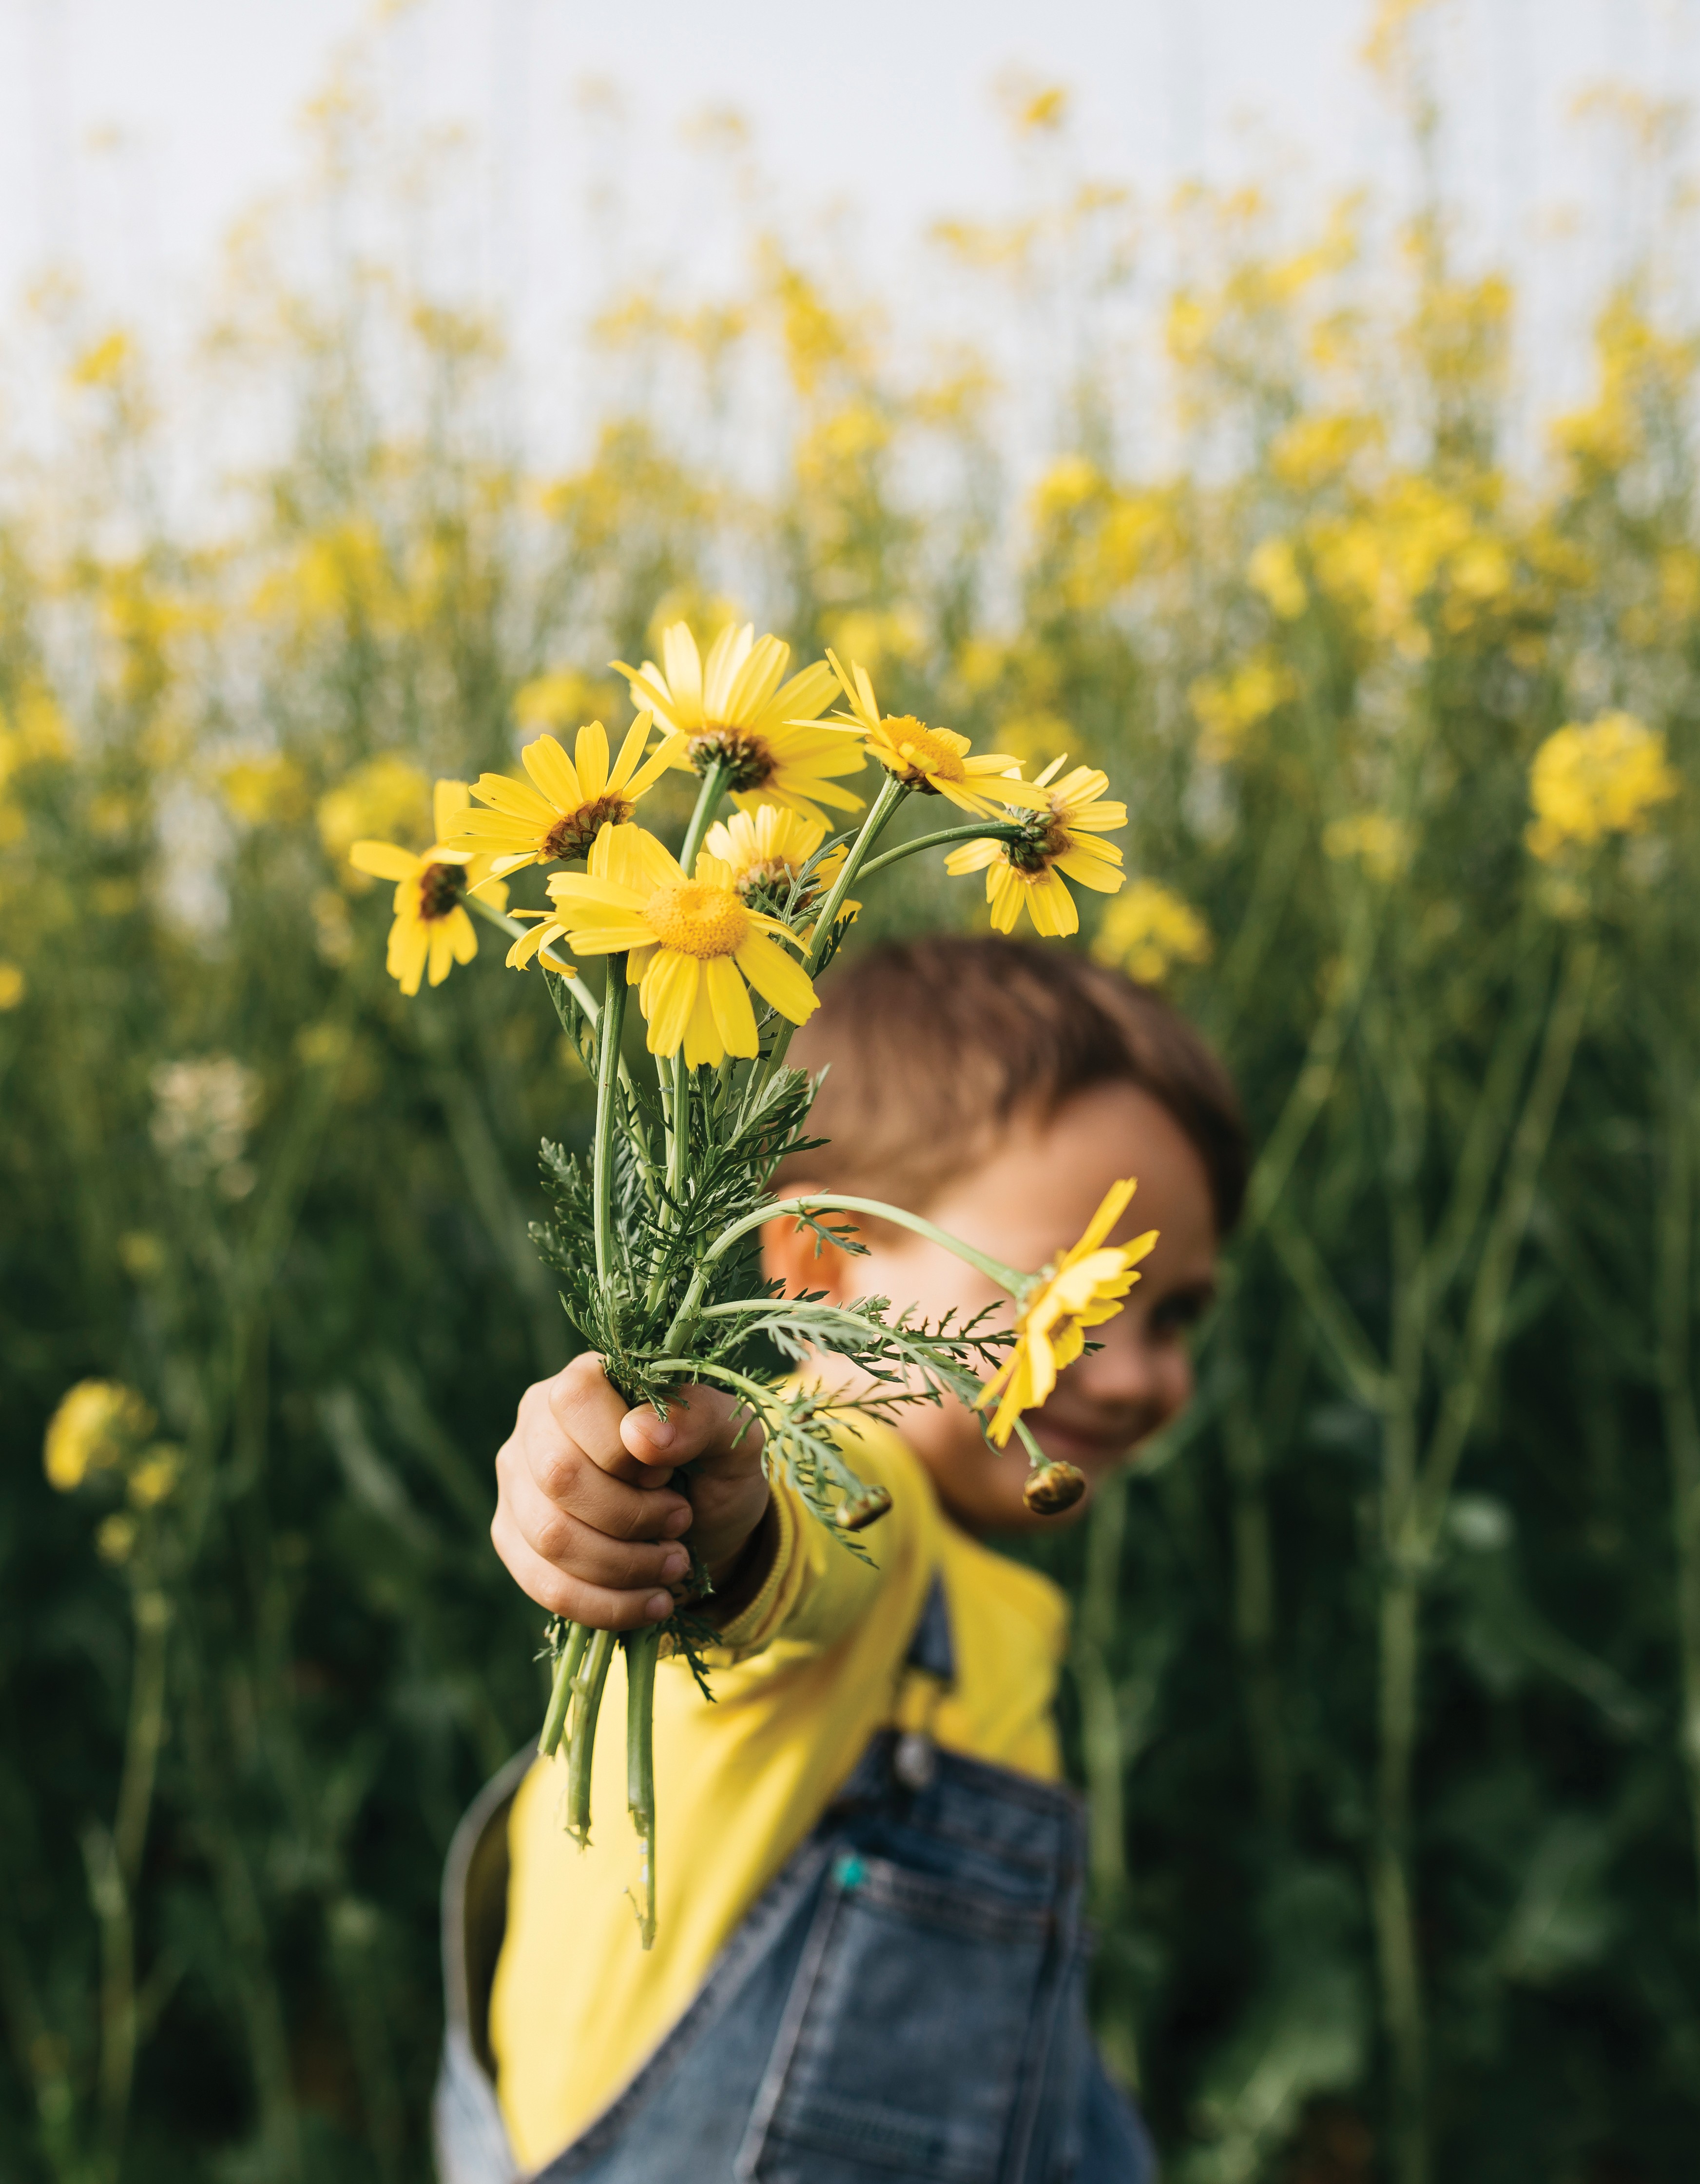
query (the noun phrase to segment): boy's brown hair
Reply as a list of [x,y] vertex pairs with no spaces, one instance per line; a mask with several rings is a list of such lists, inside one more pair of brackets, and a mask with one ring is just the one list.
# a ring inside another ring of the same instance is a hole
[[1241,1212],[1247,1182],[1247,1139],[1238,1100],[1225,1068],[1199,1034],[1155,992],[1067,950],[994,937],[953,937],[878,945],[825,981],[819,1011],[792,1039],[788,1059],[810,1072],[827,1071],[808,1124],[827,1144],[783,1162],[775,1181],[781,1189],[804,1182],[924,1210],[947,1184],[977,1164],[1018,1119],[1048,1120],[1073,1096],[1100,1084],[1130,1083],[1162,1104],[1197,1150],[1208,1173],[1219,1238],[1231,1231]]

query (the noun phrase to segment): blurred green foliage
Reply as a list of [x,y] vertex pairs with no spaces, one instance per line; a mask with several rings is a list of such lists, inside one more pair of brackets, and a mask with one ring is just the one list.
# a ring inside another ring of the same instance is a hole
[[[523,1384],[564,1360],[567,1330],[526,1238],[539,1135],[584,1139],[587,1093],[536,983],[481,961],[408,1004],[381,971],[387,899],[347,865],[356,834],[425,843],[430,781],[512,760],[517,727],[629,716],[608,658],[642,658],[662,620],[743,601],[809,658],[828,642],[875,671],[886,701],[1010,749],[1101,762],[1131,807],[1130,888],[1084,943],[1167,985],[1219,1043],[1245,1090],[1260,1159],[1190,1418],[1046,1558],[1079,1596],[1068,1727],[1093,1800],[1100,2030],[1185,2183],[1686,2179],[1700,2137],[1700,1442],[1694,1396],[1700,534],[1693,504],[1694,344],[1634,290],[1602,299],[1594,388],[1536,461],[1509,468],[1511,291],[1454,270],[1437,217],[1394,242],[1341,219],[1297,252],[1266,204],[1198,197],[1180,209],[1185,276],[1164,303],[1169,439],[1149,430],[1152,372],[1083,337],[1056,456],[1018,505],[992,374],[972,359],[919,372],[867,307],[767,242],[746,291],[710,312],[640,295],[603,327],[608,382],[632,390],[579,471],[539,481],[507,445],[492,337],[369,276],[332,311],[262,289],[224,331],[219,398],[286,392],[290,437],[212,545],[158,513],[170,408],[122,332],[67,351],[67,432],[46,475],[16,465],[0,528],[0,1318],[8,1459],[0,1474],[0,2168],[22,2180],[402,2178],[420,2175],[437,2025],[435,1886],[461,1805],[537,1722],[536,1624],[488,1548],[492,1456]],[[1042,220],[943,235],[958,278],[1029,313],[1042,274],[1107,314],[1141,277],[1127,208],[1090,190]],[[158,1422],[64,1495],[42,1474],[42,1432],[66,1389],[92,1377],[138,1390]],[[887,928],[975,921],[974,886],[921,872],[881,916]]]

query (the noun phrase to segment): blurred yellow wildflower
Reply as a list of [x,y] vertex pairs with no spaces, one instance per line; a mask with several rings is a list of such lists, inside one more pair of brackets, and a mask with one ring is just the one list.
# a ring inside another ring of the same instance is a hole
[[1057,460],[1033,488],[1031,504],[1033,520],[1041,526],[1052,525],[1103,496],[1108,491],[1107,482],[1097,466],[1081,454],[1069,454]]
[[1079,917],[1074,899],[1061,874],[1098,893],[1114,894],[1125,885],[1121,850],[1096,837],[1127,824],[1125,803],[1103,800],[1108,778],[1103,772],[1082,766],[1052,785],[1065,760],[1058,757],[1038,776],[1033,786],[1044,792],[1045,804],[1030,811],[1012,809],[1008,816],[1023,828],[1019,840],[984,839],[965,844],[947,855],[946,869],[954,877],[984,869],[992,926],[1002,933],[1014,932],[1025,906],[1041,935],[1060,938],[1079,931]]
[[86,349],[75,362],[69,376],[72,385],[80,388],[94,388],[112,385],[121,376],[132,355],[134,345],[129,334],[120,329],[113,331]]
[[1213,944],[1203,919],[1179,897],[1151,878],[1135,879],[1106,914],[1091,949],[1096,961],[1123,969],[1137,980],[1151,984],[1160,983],[1175,963],[1197,964],[1208,961]]
[[121,1566],[131,1559],[137,1541],[138,1528],[135,1519],[124,1513],[114,1513],[105,1517],[97,1528],[95,1537],[97,1552],[103,1560],[115,1567]]
[[1262,593],[1273,611],[1282,620],[1296,620],[1305,610],[1308,593],[1292,540],[1272,537],[1262,542],[1253,551],[1247,565],[1247,576],[1253,587]]
[[418,855],[384,841],[367,839],[353,844],[349,857],[360,871],[397,883],[385,967],[409,997],[416,994],[424,974],[434,988],[447,978],[452,963],[471,961],[477,951],[477,933],[462,904],[466,894],[475,889],[499,909],[506,908],[507,887],[491,873],[492,858],[449,841],[468,806],[469,790],[464,783],[440,779],[434,790],[435,842]]
[[524,962],[543,939],[561,933],[578,955],[628,953],[627,982],[637,983],[650,1052],[666,1056],[683,1050],[687,1066],[717,1065],[730,1055],[753,1059],[758,1052],[758,1028],[745,981],[792,1022],[804,1022],[819,1005],[808,975],[773,943],[802,944],[780,921],[748,907],[738,893],[731,866],[706,851],[698,855],[693,875],[688,877],[661,842],[640,827],[607,827],[598,838],[586,874],[558,873],[547,883],[554,911],[510,951],[509,963]]
[[863,733],[868,750],[906,787],[942,796],[976,817],[991,816],[1001,804],[1040,808],[1045,802],[1044,793],[1019,780],[1019,762],[1008,753],[970,755],[970,739],[947,729],[929,727],[910,716],[882,716],[869,675],[855,662],[847,675],[833,651],[826,655],[851,710],[833,717]]
[[1681,781],[1667,760],[1665,737],[1627,712],[1614,711],[1587,725],[1569,723],[1548,736],[1536,753],[1531,769],[1530,792],[1535,816],[1526,831],[1527,844],[1536,858],[1555,863],[1569,850],[1592,848],[1610,835],[1644,832],[1655,807],[1677,795]]
[[25,973],[19,966],[8,961],[0,960],[0,1013],[9,1011],[20,1005],[27,991],[27,981]]
[[791,648],[769,634],[755,640],[753,624],[722,628],[703,660],[688,624],[675,621],[662,635],[664,669],[647,660],[636,671],[619,660],[611,664],[629,679],[634,703],[648,707],[670,733],[659,755],[669,765],[704,773],[712,763],[725,766],[724,783],[739,809],[751,811],[764,802],[780,805],[807,818],[825,820],[822,805],[842,811],[859,810],[863,800],[838,785],[838,777],[861,771],[865,762],[860,743],[816,722],[834,692],[831,670],[819,662],[781,683]]
[[111,1468],[126,1461],[153,1431],[157,1420],[152,1408],[140,1395],[120,1382],[92,1379],[77,1383],[62,1398],[49,1423],[44,1441],[44,1470],[50,1485],[61,1492],[75,1490],[91,1473]]
[[128,1498],[134,1507],[144,1510],[155,1508],[168,1500],[177,1486],[182,1470],[182,1452],[169,1444],[156,1444],[145,1450],[131,1471],[128,1481]]
[[1268,458],[1272,473],[1285,486],[1297,493],[1311,494],[1342,478],[1360,451],[1379,441],[1382,429],[1378,420],[1351,412],[1299,416],[1282,428],[1271,443]]
[[513,703],[514,716],[522,729],[559,731],[571,724],[601,716],[615,707],[618,687],[603,677],[592,677],[570,669],[552,671],[526,682],[516,691]]
[[286,756],[278,755],[261,758],[235,760],[219,769],[219,784],[227,807],[236,817],[248,825],[285,822],[299,817],[306,808],[307,784],[300,766]]
[[482,774],[470,794],[489,810],[464,809],[447,839],[489,858],[491,872],[501,878],[531,865],[586,855],[604,824],[626,823],[638,802],[669,766],[665,745],[643,760],[653,716],[639,712],[610,768],[608,738],[600,721],[580,728],[571,760],[553,734],[542,734],[524,747],[519,756],[533,786],[496,772]]
[[1295,672],[1274,653],[1263,650],[1253,654],[1226,677],[1200,677],[1191,684],[1186,695],[1203,731],[1200,753],[1208,760],[1219,762],[1238,755],[1249,732],[1298,695],[1301,686]]
[[1372,878],[1385,883],[1399,876],[1409,861],[1410,844],[1408,828],[1386,813],[1370,811],[1335,820],[1324,829],[1323,842],[1325,854],[1339,861],[1358,861]]
[[922,616],[912,607],[879,610],[856,610],[823,618],[826,632],[835,648],[869,662],[871,673],[888,661],[912,662],[922,656],[925,644],[925,629]]
[[1058,1373],[1078,1358],[1085,1348],[1085,1330],[1109,1320],[1123,1308],[1121,1301],[1141,1278],[1136,1267],[1157,1242],[1157,1231],[1148,1231],[1122,1246],[1106,1243],[1136,1191],[1136,1180],[1127,1178],[1111,1186],[1079,1241],[1029,1290],[1017,1316],[1014,1346],[981,1391],[975,1408],[997,1407],[986,1431],[994,1444],[1005,1446],[1020,1413],[1043,1404],[1054,1387]]
[[334,866],[342,866],[356,840],[370,837],[417,836],[430,822],[429,779],[417,767],[393,753],[385,752],[363,763],[320,798],[316,816],[321,840]]

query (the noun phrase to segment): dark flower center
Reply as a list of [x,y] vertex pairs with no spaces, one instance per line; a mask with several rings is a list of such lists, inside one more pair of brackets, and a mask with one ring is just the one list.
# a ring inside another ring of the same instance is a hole
[[459,903],[467,886],[465,866],[457,863],[432,863],[427,866],[419,878],[419,915],[428,922],[445,918]]
[[558,821],[545,839],[541,855],[545,861],[586,855],[603,823],[622,824],[630,819],[634,807],[618,794],[610,793],[581,806]]
[[707,727],[691,739],[687,749],[691,764],[699,776],[706,774],[711,766],[718,763],[725,767],[725,786],[731,792],[746,793],[766,785],[776,770],[777,762],[765,741],[736,727]]

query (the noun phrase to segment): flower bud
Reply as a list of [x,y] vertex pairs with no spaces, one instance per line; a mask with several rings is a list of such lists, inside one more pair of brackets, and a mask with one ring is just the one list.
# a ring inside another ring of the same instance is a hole
[[1062,1513],[1079,1502],[1087,1489],[1085,1476],[1076,1467],[1065,1462],[1051,1462],[1031,1472],[1023,1487],[1023,1499],[1029,1510],[1041,1516],[1052,1516]]

